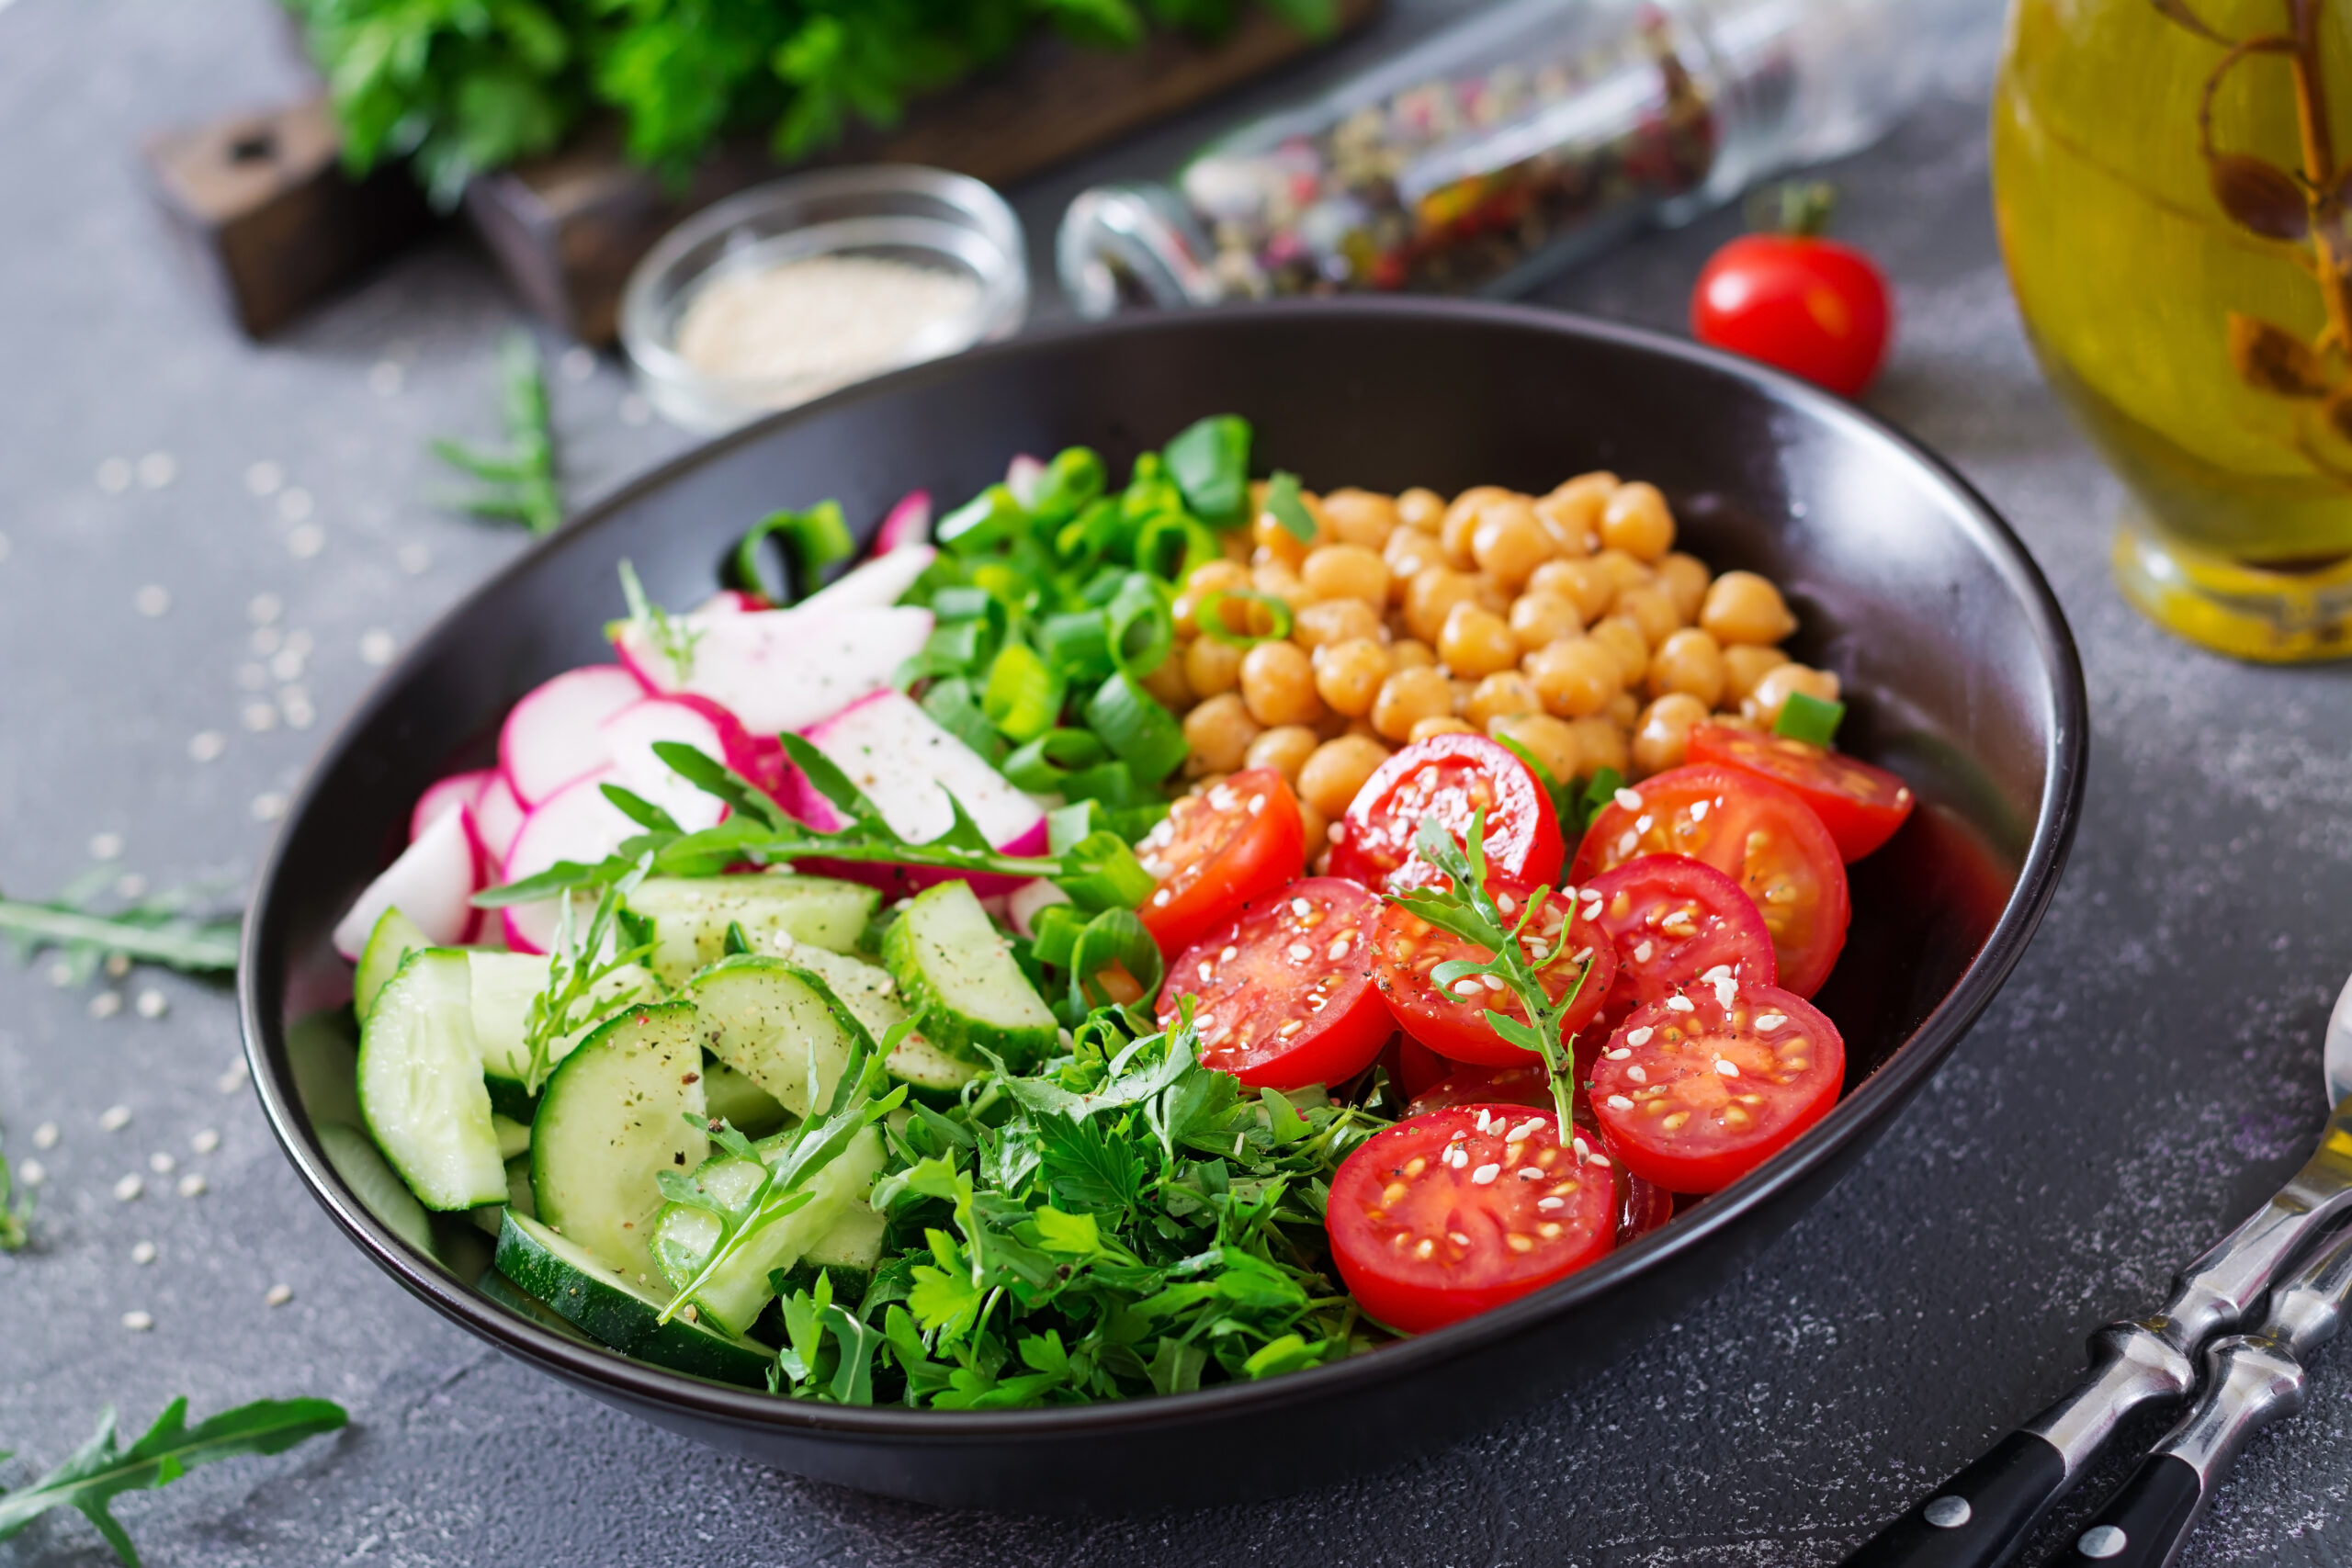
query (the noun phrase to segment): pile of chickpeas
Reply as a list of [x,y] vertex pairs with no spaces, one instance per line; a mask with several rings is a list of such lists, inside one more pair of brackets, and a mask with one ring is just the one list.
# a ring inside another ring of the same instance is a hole
[[[1479,732],[1516,741],[1559,779],[1587,778],[1607,767],[1635,780],[1682,763],[1691,728],[1704,722],[1769,728],[1792,692],[1837,701],[1838,676],[1793,662],[1778,647],[1797,626],[1776,585],[1752,571],[1713,572],[1695,557],[1675,550],[1676,521],[1657,487],[1593,471],[1539,497],[1484,485],[1448,500],[1424,488],[1392,496],[1351,489],[1303,497],[1317,535],[1305,543],[1260,507],[1250,528],[1229,535],[1227,558],[1197,566],[1174,601],[1178,649],[1146,684],[1183,718],[1188,774],[1204,786],[1242,767],[1273,767],[1298,791],[1313,856],[1367,779],[1399,746],[1443,733]],[[1248,647],[1203,633],[1203,614],[1216,614]],[[1277,614],[1255,593],[1289,607],[1289,637],[1276,639]]]

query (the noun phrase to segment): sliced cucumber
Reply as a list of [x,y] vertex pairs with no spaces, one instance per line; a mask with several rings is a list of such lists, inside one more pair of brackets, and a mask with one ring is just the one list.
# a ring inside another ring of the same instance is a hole
[[771,949],[777,935],[841,953],[854,949],[880,902],[877,889],[834,879],[776,874],[691,878],[649,877],[627,897],[630,910],[654,921],[655,949],[650,964],[667,985],[682,986],[699,969],[725,955],[729,924],[740,924],[757,952]]
[[423,931],[396,908],[387,908],[378,919],[358,958],[354,977],[354,1015],[364,1021],[378,994],[409,954],[435,945]]
[[436,1257],[428,1214],[361,1130],[338,1122],[316,1122],[315,1134],[331,1165],[368,1212],[396,1235],[427,1258]]
[[[718,1217],[707,1209],[673,1201],[665,1204],[655,1225],[652,1251],[663,1278],[675,1290],[689,1284],[718,1242],[721,1225]],[[694,1174],[695,1184],[729,1210],[740,1209],[750,1200],[763,1177],[763,1168],[756,1162],[716,1153]]]
[[494,1265],[480,1276],[475,1287],[480,1293],[537,1325],[582,1344],[593,1346],[598,1344],[546,1303],[524,1291],[497,1271]]
[[650,1284],[657,1276],[650,1251],[651,1228],[663,1202],[656,1177],[662,1169],[693,1170],[707,1156],[698,1021],[691,1004],[673,1002],[630,1010],[601,1027],[562,1062],[548,1079],[533,1123],[531,1171],[537,1217],[635,1282]]
[[395,1171],[427,1209],[456,1211],[504,1201],[503,1164],[471,1021],[467,954],[457,949],[427,949],[409,955],[379,993],[363,1029],[357,1065],[358,1099],[368,1132]]
[[707,1113],[712,1119],[723,1119],[748,1137],[764,1137],[781,1128],[792,1119],[780,1102],[736,1069],[707,1055],[704,1066],[704,1086]]
[[[545,955],[473,951],[469,953],[474,1024],[483,1059],[485,1077],[495,1109],[527,1122],[531,1099],[526,1083],[529,1069],[528,1021],[532,1003],[548,983],[551,960]],[[558,1063],[625,1001],[656,999],[664,990],[650,971],[633,964],[616,970],[593,986],[580,1026],[550,1044],[548,1066]]]
[[530,1144],[531,1134],[529,1125],[493,1111],[492,1124],[502,1161],[511,1162],[519,1156],[526,1154]]
[[546,1225],[509,1211],[495,1251],[497,1271],[595,1339],[625,1354],[682,1372],[753,1387],[763,1387],[775,1353],[756,1344],[720,1334],[680,1317],[659,1322],[667,1300],[616,1272],[592,1251]]
[[831,1228],[811,1244],[797,1262],[774,1280],[779,1295],[814,1287],[820,1271],[831,1273],[834,1301],[853,1305],[861,1301],[881,1262],[886,1229],[885,1219],[866,1202],[862,1200],[850,1205]]
[[916,896],[883,938],[882,957],[898,984],[900,1003],[915,1016],[924,1037],[948,1056],[978,1062],[978,1046],[994,1053],[1014,1071],[1023,1070],[1051,1052],[1057,1043],[1057,1023],[967,883],[946,881]]
[[[879,1134],[869,1127],[808,1180],[810,1199],[804,1206],[756,1233],[739,1255],[693,1295],[701,1321],[739,1334],[749,1327],[775,1294],[773,1275],[790,1269],[815,1242],[830,1233],[853,1203],[863,1204],[884,1164],[884,1148]],[[657,1228],[662,1241],[657,1252],[672,1282],[681,1289],[698,1274],[718,1239],[719,1221],[709,1211],[674,1203],[666,1207]],[[782,1157],[781,1143],[762,1150],[763,1157]],[[742,1177],[729,1171],[725,1179],[739,1183]]]
[[[909,1016],[897,995],[897,982],[886,969],[854,957],[832,953],[804,944],[791,950],[789,960],[818,974],[877,1042]],[[983,1069],[979,1065],[959,1061],[937,1050],[917,1031],[906,1035],[886,1061],[886,1068],[894,1077],[929,1094],[952,1096]]]
[[500,1233],[504,1212],[511,1207],[526,1216],[537,1217],[530,1186],[530,1163],[526,1148],[525,1153],[507,1158],[504,1166],[508,1194],[503,1204],[486,1206],[470,1211],[468,1216],[477,1226],[494,1237]]
[[965,1085],[986,1069],[983,1066],[947,1055],[917,1032],[905,1036],[886,1059],[886,1068],[892,1077],[906,1084],[928,1101],[955,1100]]
[[702,1017],[705,1047],[718,1058],[744,1075],[793,1115],[804,1117],[827,1104],[851,1053],[865,1032],[856,1019],[816,973],[782,959],[738,955],[712,964],[695,977],[686,990]]

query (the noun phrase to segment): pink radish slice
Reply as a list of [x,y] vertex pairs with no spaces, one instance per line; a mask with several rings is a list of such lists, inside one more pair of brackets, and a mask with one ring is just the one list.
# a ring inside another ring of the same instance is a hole
[[781,783],[783,754],[780,743],[771,740],[764,753],[732,714],[707,697],[684,694],[644,699],[606,719],[602,727],[614,761],[615,782],[665,810],[688,832],[714,826],[727,814],[724,802],[693,785],[663,761],[652,748],[661,741],[678,742],[692,747],[770,792]]
[[522,697],[509,713],[500,736],[500,766],[520,804],[535,808],[571,782],[605,766],[609,760],[598,728],[605,718],[647,694],[638,680],[621,666],[588,666],[558,675]]
[[859,608],[798,608],[717,616],[690,623],[695,635],[690,669],[682,681],[669,659],[642,643],[640,627],[627,626],[617,635],[623,660],[650,675],[660,694],[682,691],[708,697],[731,712],[755,736],[803,728],[888,685],[899,666],[922,649],[934,624],[929,611],[912,607]]
[[[1012,855],[1044,854],[1049,843],[1046,816],[1041,808],[900,692],[884,689],[807,730],[807,738],[872,800],[894,830],[915,843],[937,838],[953,825],[952,793],[991,844]],[[918,867],[840,864],[830,867],[830,874],[889,888],[911,889],[955,878],[955,873]],[[785,804],[802,819],[823,830],[837,829],[843,820],[829,801],[796,772]],[[1000,874],[966,877],[981,897],[1009,892],[1023,880]]]
[[[591,864],[605,858],[641,829],[600,792],[602,784],[617,781],[610,769],[573,781],[529,813],[506,856],[504,880],[511,882],[535,875],[566,861]],[[552,946],[560,911],[559,902],[553,899],[507,907],[503,914],[507,946],[516,952],[545,953]]]
[[486,859],[486,875],[503,875],[503,864],[527,814],[503,773],[494,773],[472,809],[476,835]]
[[476,807],[489,784],[497,776],[496,770],[483,769],[451,774],[433,784],[421,795],[412,813],[409,840],[415,841],[435,821],[460,807]]
[[1006,897],[1007,917],[1016,932],[1021,936],[1034,938],[1035,934],[1035,924],[1043,909],[1053,905],[1070,903],[1069,896],[1053,882],[1041,878],[1017,885]]
[[1027,454],[1015,455],[1010,463],[1004,482],[1015,499],[1023,508],[1034,507],[1046,473],[1046,465],[1040,460]]
[[331,933],[336,952],[356,962],[380,916],[389,908],[397,908],[435,944],[456,944],[465,940],[477,916],[469,900],[480,887],[479,868],[469,811],[462,807],[437,818],[362,894]]
[[895,604],[936,559],[939,553],[933,546],[917,541],[875,556],[808,599],[798,607],[802,612],[864,607],[882,607]]
[[869,553],[875,558],[929,542],[933,520],[932,498],[928,491],[917,490],[910,492],[892,507],[879,525]]
[[738,590],[719,590],[690,613],[695,617],[708,617],[724,615],[763,611],[772,607],[768,601],[761,595]]

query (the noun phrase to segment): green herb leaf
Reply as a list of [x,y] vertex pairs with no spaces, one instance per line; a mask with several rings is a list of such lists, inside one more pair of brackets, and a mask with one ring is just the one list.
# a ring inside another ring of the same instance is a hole
[[1200,420],[1179,434],[1163,449],[1167,473],[1181,491],[1187,510],[1212,525],[1228,526],[1247,521],[1249,460],[1252,436],[1250,423],[1237,415],[1217,415]]
[[1626,783],[1622,773],[1612,767],[1602,766],[1584,786],[1577,817],[1582,829],[1589,829],[1593,821],[1613,802],[1617,793]]
[[1317,536],[1318,525],[1304,502],[1299,480],[1295,475],[1284,470],[1277,470],[1270,478],[1262,509],[1274,517],[1286,531],[1301,542],[1312,544]]
[[1843,703],[1825,701],[1802,692],[1790,693],[1773,724],[1773,734],[1829,749],[1848,709]]
[[443,463],[493,487],[489,492],[455,503],[455,508],[480,516],[523,523],[535,536],[549,533],[561,524],[563,512],[548,398],[538,347],[529,333],[516,331],[503,341],[500,356],[503,410],[509,446],[500,453],[445,438],[430,439],[428,448]]

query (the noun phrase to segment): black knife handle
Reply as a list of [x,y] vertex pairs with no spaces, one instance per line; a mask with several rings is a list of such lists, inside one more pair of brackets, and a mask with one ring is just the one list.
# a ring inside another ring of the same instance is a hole
[[2018,1429],[2008,1435],[1844,1560],[1845,1568],[1992,1568],[2013,1551],[2030,1527],[2066,1487],[2066,1465],[2059,1450],[2043,1437]]
[[2149,1457],[2068,1545],[2048,1560],[2052,1568],[2164,1568],[2172,1562],[2197,1519],[2205,1498],[2201,1480],[2194,1465],[2168,1452]]

